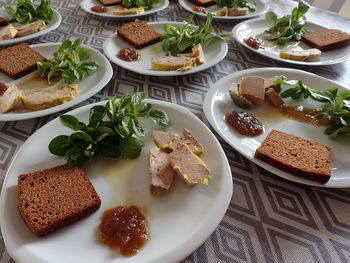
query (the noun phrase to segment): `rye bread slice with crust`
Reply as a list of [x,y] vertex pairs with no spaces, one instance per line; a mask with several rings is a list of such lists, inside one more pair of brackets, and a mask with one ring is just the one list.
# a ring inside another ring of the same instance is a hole
[[17,45],[16,45],[0,51],[0,71],[12,78],[17,79],[34,71],[37,69],[37,62],[42,61],[46,61],[47,59],[39,53],[33,49],[26,43],[22,43]]
[[66,165],[62,165],[28,174],[23,174],[18,177],[17,199],[17,203],[20,214],[31,231],[38,236],[44,236],[58,229],[81,219],[91,214],[100,207],[101,201],[99,197],[85,172],[82,168],[72,168]]
[[272,130],[255,152],[255,157],[273,166],[290,173],[296,176],[317,181],[325,184],[331,177],[331,171],[332,153],[330,147],[320,143],[312,141],[290,134],[276,130]]
[[117,31],[118,36],[124,40],[137,49],[141,49],[142,48],[150,45],[154,43],[159,42],[161,38],[161,34],[152,27],[148,25],[149,24],[145,21],[140,20],[136,20],[133,22],[127,23],[118,28]]
[[318,49],[322,51],[332,50],[335,49],[343,47],[350,44],[350,34],[347,33],[340,30],[334,29],[327,29],[319,31],[305,34],[302,37],[302,41],[309,45],[310,46]]

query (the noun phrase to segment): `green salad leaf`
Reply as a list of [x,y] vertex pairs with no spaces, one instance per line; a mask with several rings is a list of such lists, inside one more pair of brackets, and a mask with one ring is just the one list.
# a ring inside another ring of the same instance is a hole
[[52,83],[50,81],[52,77],[57,76],[63,79],[65,83],[70,84],[77,80],[81,80],[89,76],[98,69],[98,64],[93,61],[86,61],[89,57],[89,53],[85,48],[81,47],[82,41],[81,39],[78,39],[73,42],[69,40],[64,40],[61,45],[58,49],[54,54],[54,59],[42,62],[37,62],[39,72],[42,77],[47,76],[48,83]]
[[285,45],[291,41],[299,41],[304,33],[309,32],[304,27],[306,19],[305,15],[308,10],[310,6],[308,3],[303,0],[300,0],[298,6],[293,9],[291,15],[287,15],[280,18],[279,19],[274,12],[270,11],[265,15],[265,19],[273,25],[270,28],[264,32],[264,39],[269,40],[275,41],[280,45]]
[[126,7],[127,8],[138,7],[142,7],[146,10],[148,10],[152,9],[154,5],[165,2],[163,1],[165,0],[122,0],[122,6]]
[[71,115],[64,115],[60,116],[61,124],[75,131],[70,135],[60,135],[51,140],[48,147],[50,152],[55,155],[62,156],[67,160],[68,165],[73,166],[81,166],[93,156],[97,154],[109,159],[125,158],[130,159],[135,159],[140,155],[143,144],[141,140],[145,133],[141,123],[141,118],[147,118],[152,120],[162,127],[167,127],[170,121],[167,115],[164,111],[156,109],[152,109],[152,104],[143,102],[146,93],[140,92],[141,93],[127,94],[121,97],[118,101],[116,97],[111,98],[104,106],[102,105],[93,106],[89,112],[89,122],[86,124],[80,121],[75,117]]
[[9,15],[13,16],[16,20],[17,22],[24,23],[30,23],[39,20],[41,20],[45,22],[45,24],[49,24],[51,20],[53,15],[53,11],[51,7],[50,6],[50,0],[41,0],[41,1],[40,5],[36,5],[32,3],[32,0],[18,0],[18,2],[16,6],[5,6],[5,9]]
[[219,39],[224,39],[232,37],[232,34],[212,34],[212,15],[208,13],[206,22],[204,25],[200,25],[196,30],[191,25],[195,14],[191,14],[188,18],[184,25],[180,26],[174,26],[170,24],[165,24],[163,28],[164,28],[164,33],[161,37],[163,41],[162,45],[163,47],[163,51],[168,55],[170,54],[175,56],[175,55],[184,53],[189,52],[192,47],[200,43],[203,47],[210,43],[211,41]]
[[247,7],[249,10],[249,12],[254,12],[256,9],[256,1],[254,0],[216,0],[216,5],[220,7],[224,7],[231,8],[234,6],[236,6],[242,8]]
[[325,115],[330,118],[331,124],[324,132],[331,138],[336,138],[338,135],[350,133],[350,90],[341,91],[338,95],[338,89],[334,87],[323,89],[314,89],[309,87],[301,80],[290,80],[278,79],[275,84],[290,85],[295,87],[287,89],[280,93],[281,98],[287,98],[289,97],[295,100],[301,98],[307,99],[309,98],[319,102],[324,103],[324,112],[319,116]]

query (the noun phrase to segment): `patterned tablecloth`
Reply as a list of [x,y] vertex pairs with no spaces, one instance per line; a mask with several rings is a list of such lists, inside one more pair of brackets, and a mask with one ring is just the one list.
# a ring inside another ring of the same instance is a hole
[[[305,186],[282,179],[258,167],[229,146],[218,137],[227,155],[232,171],[234,186],[234,192],[231,203],[224,218],[213,234],[199,249],[183,261],[185,262],[350,262],[350,191],[346,189],[328,189]],[[290,64],[279,63],[251,52],[232,40],[229,44],[229,52],[223,61],[209,69],[196,74],[179,77],[156,77],[140,75],[113,65],[114,73],[113,78],[103,90],[76,107],[106,99],[114,95],[120,96],[127,92],[146,91],[149,97],[179,104],[189,109],[208,124],[202,110],[203,99],[208,89],[219,79],[233,72],[249,68],[272,66],[283,67],[291,67]],[[81,0],[54,0],[53,5],[63,17],[62,23],[58,29],[33,41],[32,43],[57,42],[67,39],[82,38],[86,44],[101,51],[104,40],[122,23],[118,20],[102,19],[84,12],[79,6]],[[0,179],[1,185],[10,162],[15,153],[27,138],[43,125],[63,113],[59,113],[26,121],[0,122]],[[350,86],[350,62],[333,66],[315,67],[294,67],[306,70]],[[349,31],[350,20],[322,10],[312,8],[307,15],[309,20],[328,26]],[[150,21],[182,21],[190,14],[180,7],[176,1],[171,0],[171,4],[167,9],[147,18]],[[296,3],[289,0],[274,0],[270,2],[271,9],[281,14]],[[7,253],[1,235],[0,238],[0,263],[14,262]],[[229,32],[235,24],[230,22],[213,23],[217,32]],[[15,4],[16,0],[1,0],[0,5]]]

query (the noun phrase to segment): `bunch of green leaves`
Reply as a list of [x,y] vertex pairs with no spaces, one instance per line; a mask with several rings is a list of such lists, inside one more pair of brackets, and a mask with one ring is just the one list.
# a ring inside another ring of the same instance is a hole
[[306,19],[305,14],[308,10],[310,6],[306,1],[300,0],[298,7],[294,8],[291,15],[287,15],[280,18],[279,19],[274,12],[270,11],[265,15],[265,19],[272,24],[271,28],[270,28],[264,32],[264,39],[276,41],[280,45],[285,45],[291,41],[299,41],[304,33],[309,32],[304,27]]
[[216,0],[216,5],[220,7],[224,7],[231,8],[234,6],[241,7],[239,8],[243,8],[245,7],[249,9],[249,12],[254,12],[256,9],[256,4],[255,0]]
[[152,9],[154,5],[165,2],[163,1],[165,0],[123,0],[121,5],[127,8],[138,7],[142,7],[146,10],[148,10]]
[[50,80],[53,76],[63,78],[65,83],[70,84],[77,80],[81,80],[89,76],[98,69],[98,64],[93,61],[84,61],[89,58],[89,54],[86,49],[81,47],[82,41],[81,39],[76,39],[73,44],[71,40],[64,40],[58,50],[53,54],[54,58],[50,60],[42,62],[37,62],[39,72],[42,77],[47,76],[48,83],[51,83]]
[[188,18],[184,25],[180,26],[174,26],[170,24],[165,24],[163,28],[164,28],[164,33],[161,37],[163,41],[162,46],[163,46],[163,50],[168,56],[169,54],[174,55],[190,52],[192,47],[198,44],[200,44],[204,47],[212,41],[218,39],[223,39],[232,37],[232,34],[216,34],[216,35],[212,33],[212,15],[208,13],[206,22],[204,25],[200,25],[197,29],[193,29],[192,25],[191,25],[195,14],[191,14]]
[[53,11],[51,7],[50,6],[50,0],[41,0],[41,1],[40,5],[34,5],[31,0],[18,0],[18,2],[16,6],[5,6],[5,9],[9,15],[13,16],[17,21],[17,22],[24,23],[30,23],[39,20],[41,20],[45,22],[45,24],[49,24],[51,20],[53,15]]
[[350,90],[341,91],[338,95],[338,89],[334,87],[320,90],[311,88],[306,85],[303,81],[299,80],[289,80],[278,79],[275,84],[290,85],[295,86],[280,93],[281,98],[287,98],[289,97],[295,100],[301,98],[307,99],[308,98],[319,102],[324,103],[324,112],[318,117],[326,116],[330,118],[331,124],[325,131],[329,138],[336,138],[338,135],[350,133]]
[[90,109],[89,120],[87,124],[79,121],[77,118],[71,115],[61,115],[60,120],[63,125],[76,131],[70,135],[60,135],[56,137],[50,142],[49,147],[50,152],[55,155],[62,156],[66,159],[69,166],[81,166],[93,156],[97,154],[109,159],[125,158],[130,159],[134,159],[138,157],[141,151],[143,144],[141,139],[145,134],[139,118],[147,118],[153,120],[159,125],[165,127],[169,126],[169,120],[167,115],[163,110],[152,109],[152,104],[142,102],[145,97],[145,93],[141,92],[140,93],[126,94],[118,100],[115,96],[107,102],[105,106],[101,105],[94,106]]

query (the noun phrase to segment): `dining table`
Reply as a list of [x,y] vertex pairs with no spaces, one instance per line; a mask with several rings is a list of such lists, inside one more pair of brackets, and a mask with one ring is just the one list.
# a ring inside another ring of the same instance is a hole
[[[142,75],[122,68],[112,63],[113,77],[105,87],[93,96],[73,107],[74,108],[133,92],[145,92],[149,98],[175,103],[189,109],[209,127],[218,139],[226,155],[230,165],[233,183],[233,195],[229,206],[221,222],[207,240],[182,262],[187,263],[197,263],[208,262],[212,263],[245,262],[269,263],[276,262],[350,262],[350,190],[346,188],[331,188],[315,187],[289,181],[267,171],[253,163],[229,145],[212,129],[203,112],[203,101],[208,90],[215,82],[232,73],[246,69],[265,67],[292,68],[304,70],[337,82],[343,86],[350,88],[350,61],[334,65],[316,66],[295,65],[277,61],[260,55],[247,49],[233,39],[228,39],[228,53],[222,61],[201,72],[181,76],[163,77]],[[102,52],[103,43],[125,20],[103,18],[84,12],[80,6],[80,0],[52,0],[52,7],[59,11],[62,17],[62,22],[58,29],[29,42],[29,44],[60,42],[66,39],[82,39],[83,43]],[[1,188],[12,159],[26,140],[42,126],[71,109],[45,116],[26,120],[0,122],[0,176]],[[307,14],[307,20],[324,26],[350,32],[350,19],[328,11],[311,7]],[[149,21],[183,21],[191,14],[181,7],[177,0],[171,0],[169,6],[165,9],[142,19]],[[267,2],[270,8],[279,15],[287,14],[298,3],[291,0],[272,0]],[[230,33],[232,29],[240,20],[232,21],[213,21],[213,29],[219,33]],[[15,262],[7,252],[3,238],[0,232],[0,263]],[[0,7],[16,4],[17,0],[1,0]],[[197,16],[193,22],[197,24],[205,20]],[[34,159],[36,149],[32,149]],[[1,50],[7,46],[0,46]]]

